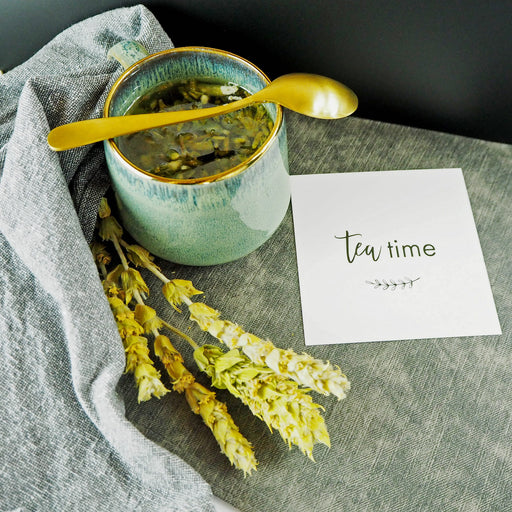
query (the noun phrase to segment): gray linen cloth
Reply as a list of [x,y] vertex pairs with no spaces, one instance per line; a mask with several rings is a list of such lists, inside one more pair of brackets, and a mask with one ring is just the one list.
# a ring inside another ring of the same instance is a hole
[[76,24],[59,35],[24,64],[0,76],[0,351],[2,358],[0,374],[0,510],[45,511],[78,510],[134,510],[213,511],[210,488],[196,472],[176,456],[145,438],[125,417],[124,402],[115,389],[123,370],[124,355],[87,246],[93,231],[99,199],[108,185],[101,144],[56,154],[45,144],[48,130],[60,124],[100,115],[106,93],[121,70],[119,65],[106,59],[107,50],[122,39],[137,39],[152,53],[173,45],[149,10],[141,6],[111,11]]

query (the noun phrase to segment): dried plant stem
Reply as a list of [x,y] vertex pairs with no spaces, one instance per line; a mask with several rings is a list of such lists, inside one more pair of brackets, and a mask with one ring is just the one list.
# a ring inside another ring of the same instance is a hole
[[251,412],[265,422],[271,431],[275,429],[279,431],[283,439],[289,446],[296,445],[313,460],[313,445],[318,442],[330,446],[329,436],[323,419],[319,411],[321,407],[313,402],[307,390],[302,389],[294,382],[278,375],[267,367],[255,364],[237,349],[224,353],[218,346],[204,345],[194,351],[194,357],[200,369],[210,376],[215,387],[226,389],[250,408]]
[[[157,277],[164,283],[166,283],[170,281],[160,270],[158,266],[155,264],[148,258],[148,260],[144,262],[143,266]],[[135,247],[139,247],[128,243],[122,239],[120,239],[119,243],[129,251],[134,249]]]
[[138,304],[135,312],[136,318],[144,327],[146,331],[150,331],[155,338],[154,347],[155,353],[166,369],[173,382],[173,390],[184,394],[188,404],[194,413],[201,416],[206,426],[211,430],[222,452],[236,468],[241,469],[245,475],[250,474],[252,470],[256,470],[257,462],[250,443],[241,433],[228,412],[225,404],[217,399],[215,393],[197,382],[194,376],[184,365],[183,357],[173,345],[168,337],[161,334],[157,326],[164,325],[196,347],[195,342],[189,337],[176,328],[158,318],[154,309],[145,305],[140,293],[136,292],[134,297]]
[[[138,257],[138,263],[158,277],[163,283],[162,291],[169,303],[179,312],[178,306],[183,303],[188,307],[191,319],[197,323],[201,329],[207,332],[231,349],[240,348],[255,364],[266,365],[279,374],[324,395],[334,394],[339,400],[345,398],[351,384],[338,367],[334,367],[327,361],[319,360],[305,353],[299,354],[290,349],[286,350],[276,347],[271,341],[262,339],[245,331],[238,325],[227,320],[220,320],[220,312],[203,303],[193,302],[190,297],[202,293],[194,287],[191,281],[177,279],[169,280],[148,257],[142,258]],[[128,251],[138,253],[142,248],[120,241]]]
[[162,320],[163,325],[169,330],[175,334],[179,336],[185,340],[189,343],[191,347],[195,349],[199,347],[199,345],[189,336],[178,329],[174,326]]
[[[148,291],[147,287],[139,273],[134,269],[130,268],[129,264],[119,243],[119,239],[122,235],[122,228],[111,214],[106,200],[102,200],[99,213],[100,220],[99,231],[100,236],[103,240],[112,242],[121,263],[112,272],[108,273],[105,264],[111,259],[104,256],[100,247],[96,247],[93,253],[103,276],[103,285],[125,349],[126,359],[125,371],[133,373],[138,392],[138,402],[147,401],[153,396],[159,398],[169,391],[160,380],[160,373],[155,367],[149,355],[148,340],[143,336],[144,328],[135,320],[135,315],[128,305],[135,293],[139,298],[141,290]],[[123,297],[124,301],[119,297]]]
[[[146,305],[142,291],[149,291],[138,271],[132,269],[122,247],[129,248],[121,238],[122,229],[110,215],[110,210],[107,205],[100,217],[105,224],[99,228],[104,238],[112,242],[119,258],[122,271],[116,269],[109,275],[103,257],[95,257],[105,282],[110,277],[120,281],[126,304],[119,298],[107,293],[125,348],[127,356],[126,371],[133,371],[139,391],[139,402],[150,398],[152,394],[159,397],[168,392],[160,380],[160,374],[149,357],[149,350],[146,337],[141,334],[151,334],[155,337],[154,348],[155,354],[161,361],[173,382],[173,389],[184,395],[192,411],[200,416],[213,434],[222,451],[233,465],[248,475],[256,469],[257,463],[251,444],[240,432],[227,410],[226,405],[218,400],[214,392],[201,385],[185,367],[183,358],[172,344],[168,337],[161,334],[159,329],[163,326],[185,339],[196,349],[198,345],[188,336],[173,326],[161,320],[154,309]],[[150,262],[148,253],[141,248],[138,254],[132,254],[132,257],[147,258]],[[133,313],[127,305],[133,298],[137,304]],[[154,271],[159,272],[154,264]],[[111,282],[108,287],[113,288]]]

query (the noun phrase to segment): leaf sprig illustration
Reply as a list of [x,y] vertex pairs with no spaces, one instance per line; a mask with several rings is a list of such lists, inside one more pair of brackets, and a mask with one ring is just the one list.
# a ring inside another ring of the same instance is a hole
[[414,283],[420,279],[420,277],[415,278],[417,279],[412,279],[406,276],[402,279],[396,279],[398,280],[390,279],[375,279],[372,281],[366,281],[367,284],[372,285],[375,289],[379,288],[383,290],[389,290],[393,291],[397,289],[397,288],[404,289],[407,287],[412,288]]

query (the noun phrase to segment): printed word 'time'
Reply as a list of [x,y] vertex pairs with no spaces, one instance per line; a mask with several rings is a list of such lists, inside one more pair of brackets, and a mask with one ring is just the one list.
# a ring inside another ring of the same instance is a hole
[[429,257],[435,256],[436,252],[435,245],[428,243],[423,245],[413,244],[405,244],[399,243],[396,239],[392,242],[388,241],[383,250],[383,246],[375,246],[370,244],[366,244],[361,241],[362,234],[358,233],[350,234],[347,229],[344,236],[339,236],[335,235],[336,239],[345,241],[346,256],[349,263],[353,263],[357,257],[365,256],[370,258],[374,261],[378,261],[380,257],[385,255],[391,259],[426,256]]

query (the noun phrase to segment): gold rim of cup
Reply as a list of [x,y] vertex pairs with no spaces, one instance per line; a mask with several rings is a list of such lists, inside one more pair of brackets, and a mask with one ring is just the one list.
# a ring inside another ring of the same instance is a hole
[[[158,176],[142,169],[133,163],[122,153],[113,139],[106,141],[119,157],[136,170],[152,179],[164,182],[178,184],[193,184],[210,183],[226,179],[241,173],[249,167],[256,161],[261,158],[277,136],[282,124],[283,118],[283,111],[281,106],[276,103],[276,117],[271,132],[261,147],[246,160],[231,168],[211,176],[187,179],[175,179]],[[121,74],[112,87],[106,99],[103,112],[103,117],[109,117],[109,110],[113,99],[117,91],[127,76],[145,63],[166,54],[170,54],[195,51],[216,54],[241,62],[260,75],[267,85],[270,84],[270,80],[265,73],[252,63],[246,59],[230,52],[213,48],[198,46],[187,46],[185,47],[178,47],[148,55],[135,63],[129,67]]]

